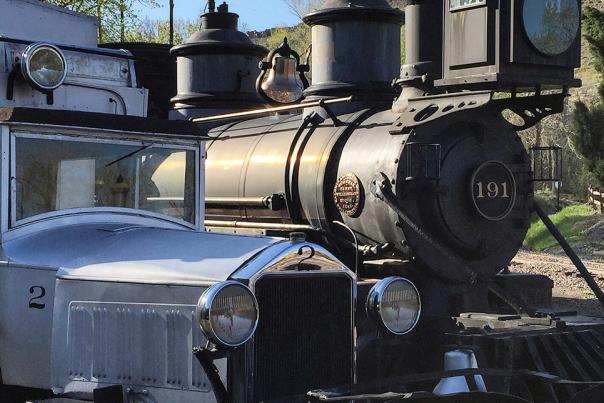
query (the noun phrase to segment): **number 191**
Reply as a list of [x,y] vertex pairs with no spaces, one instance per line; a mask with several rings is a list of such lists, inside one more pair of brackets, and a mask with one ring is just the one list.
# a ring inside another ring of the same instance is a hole
[[[508,189],[508,183],[506,182],[499,183],[493,182],[489,182],[485,187],[483,182],[477,182],[478,189],[478,193],[477,198],[481,199],[487,197],[493,199],[498,197],[505,198],[509,198]],[[486,190],[486,195],[484,194]]]

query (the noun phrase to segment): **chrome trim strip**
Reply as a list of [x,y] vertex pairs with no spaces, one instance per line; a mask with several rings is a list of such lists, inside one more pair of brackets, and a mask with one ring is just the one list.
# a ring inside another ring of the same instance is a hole
[[[152,141],[156,141],[161,142],[161,139],[170,139],[170,141],[177,140],[181,140],[185,144],[190,143],[199,139],[208,140],[208,138],[201,135],[190,134],[186,135],[181,135],[158,132],[154,133],[148,132],[126,131],[102,128],[98,128],[83,126],[68,126],[43,123],[19,122],[9,122],[5,125],[17,127],[23,127],[28,130],[32,130],[32,128],[38,129],[42,132],[47,132],[51,130],[55,132],[59,130],[66,133],[71,132],[89,132],[94,129],[95,135],[99,136],[106,133],[109,136],[119,135],[123,137],[130,135],[140,138],[150,139]],[[90,135],[83,134],[77,135],[74,136],[90,137]]]
[[[352,386],[357,383],[357,338],[355,318],[357,301],[357,275],[323,247],[306,242],[294,242],[290,241],[276,244],[268,248],[258,258],[254,259],[231,275],[231,279],[248,285],[251,291],[255,294],[255,286],[258,281],[265,276],[294,276],[298,274],[306,276],[316,276],[340,274],[346,275],[350,280],[352,297],[350,310],[352,329],[350,329],[351,335],[351,354],[352,358],[351,381]],[[254,376],[253,369],[253,355],[255,339],[253,336],[245,345],[246,379],[250,379],[250,376]],[[313,265],[313,270],[297,270],[299,263]],[[299,251],[303,252],[307,248],[312,248],[314,254],[309,257],[304,253],[300,256]],[[250,399],[253,394],[252,387],[248,384],[246,402]],[[274,250],[276,253],[266,253]]]
[[59,210],[52,212],[39,214],[13,223],[12,229],[16,229],[39,222],[46,221],[50,219],[58,218],[68,216],[87,214],[112,214],[110,213],[132,216],[146,217],[174,223],[186,228],[195,229],[197,228],[195,224],[169,216],[143,210],[126,208],[110,207],[93,207],[91,208],[82,208]]
[[10,192],[10,173],[11,169],[10,156],[10,127],[6,125],[2,125],[0,131],[2,137],[0,141],[1,147],[1,167],[0,171],[1,175],[0,182],[1,180],[0,199],[0,229],[2,234],[8,231],[9,225],[9,214]]

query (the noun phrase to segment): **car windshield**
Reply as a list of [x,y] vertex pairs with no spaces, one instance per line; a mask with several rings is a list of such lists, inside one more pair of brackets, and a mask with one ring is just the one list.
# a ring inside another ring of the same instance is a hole
[[138,209],[165,215],[191,223],[195,223],[195,151],[184,147],[178,148],[150,143],[93,142],[55,137],[46,138],[21,136],[15,138],[15,172],[14,176],[15,196],[14,217],[17,221],[41,214],[60,210],[101,207]]

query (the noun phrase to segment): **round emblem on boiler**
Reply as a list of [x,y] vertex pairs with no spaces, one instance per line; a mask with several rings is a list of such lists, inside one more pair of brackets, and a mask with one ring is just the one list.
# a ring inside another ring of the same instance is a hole
[[510,213],[514,207],[516,199],[516,183],[513,174],[507,165],[499,161],[488,161],[479,166],[472,176],[471,184],[472,188],[472,199],[474,206],[479,214],[485,218],[492,221],[499,221],[505,219]]
[[348,174],[338,178],[333,191],[333,195],[334,201],[339,211],[351,217],[357,216],[361,208],[362,198],[361,183],[357,176],[353,174]]

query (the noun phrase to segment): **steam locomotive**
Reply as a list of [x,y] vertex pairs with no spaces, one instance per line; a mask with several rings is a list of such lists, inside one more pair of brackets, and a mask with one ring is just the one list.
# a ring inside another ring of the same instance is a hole
[[[530,3],[504,2],[499,6],[486,2],[417,2],[406,7],[405,13],[391,8],[385,1],[329,1],[303,19],[312,29],[312,85],[304,89],[304,72],[308,69],[286,43],[260,65],[265,69],[255,86],[264,99],[271,101],[268,92],[288,89],[292,93],[304,92],[304,103],[280,114],[254,119],[242,119],[233,107],[216,109],[216,100],[230,93],[223,88],[219,94],[205,79],[221,73],[235,79],[234,65],[229,72],[220,61],[204,64],[204,78],[197,80],[199,69],[191,60],[203,60],[205,42],[196,37],[172,50],[178,65],[178,94],[172,99],[173,113],[209,127],[206,185],[206,228],[210,231],[279,235],[298,229],[335,252],[347,264],[370,278],[398,272],[430,279],[428,287],[437,287],[444,299],[468,294],[468,290],[458,291],[455,286],[498,281],[496,274],[504,270],[521,246],[530,223],[533,200],[532,164],[517,132],[535,124],[545,116],[560,111],[567,89],[578,85],[571,70],[578,65],[579,5],[565,1],[560,11],[571,15],[574,33],[553,57],[539,47],[540,36],[552,35],[548,26],[522,39],[517,31],[542,22],[549,3],[543,3],[540,15]],[[475,310],[488,311],[488,295],[480,289],[473,304],[444,302],[425,309],[441,310],[440,314]],[[255,75],[230,94],[233,102],[245,103],[244,95],[254,94]],[[400,27],[406,15],[406,64],[400,68]],[[508,108],[516,111],[525,121],[514,127],[501,113]],[[505,23],[515,29],[509,38],[494,29]],[[494,92],[512,92],[512,98],[493,99]],[[233,88],[234,79],[218,81]],[[281,106],[289,103],[275,100],[271,104]],[[532,91],[530,98],[515,95]],[[191,56],[192,48],[202,55]],[[249,66],[242,66],[239,71],[249,71]]]
[[[178,66],[177,96],[172,99],[172,118],[193,120],[208,130],[206,173],[206,229],[211,232],[281,236],[297,230],[332,251],[359,275],[357,373],[359,384],[439,366],[441,352],[429,338],[447,333],[449,342],[483,347],[482,365],[522,368],[581,378],[579,359],[570,364],[562,356],[572,349],[554,327],[578,320],[548,311],[553,283],[545,276],[509,274],[507,266],[521,247],[535,210],[545,216],[533,199],[534,183],[531,161],[518,133],[537,124],[542,118],[562,111],[569,88],[580,86],[573,69],[580,65],[580,1],[414,1],[405,3],[404,13],[382,1],[329,0],[303,19],[312,29],[312,85],[308,86],[305,74],[311,67],[286,42],[262,60],[252,43],[232,43],[227,33],[236,29],[228,9],[205,15],[206,25],[189,42],[171,49]],[[370,294],[377,280],[397,275],[413,281],[422,297],[421,320],[394,332],[385,325],[376,334],[371,324]],[[240,63],[239,68],[208,57],[212,44],[204,35],[217,35],[210,20],[231,19],[231,24],[220,25],[228,51],[238,47],[248,60],[259,63],[261,74],[245,78],[250,66]],[[482,331],[507,325],[504,313],[513,315],[507,333],[514,346],[505,354],[495,351],[502,334]],[[551,392],[533,392],[534,401],[570,398],[573,393],[554,386]],[[400,66],[400,24],[405,24],[406,65]],[[254,96],[269,109],[248,108]],[[426,365],[408,367],[410,358]],[[483,330],[458,332],[457,326]],[[527,328],[543,332],[525,337]],[[550,348],[548,343],[561,346],[560,352]],[[483,312],[487,315],[468,315],[463,312]],[[578,258],[565,246],[574,261]],[[512,391],[509,384],[500,390]]]

